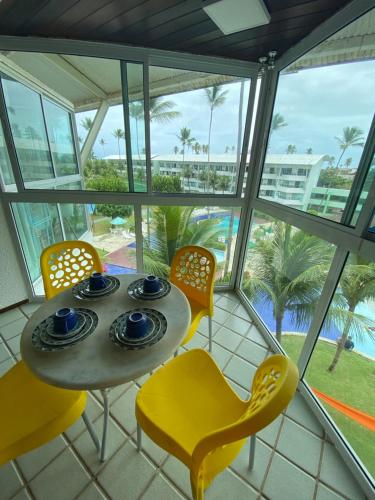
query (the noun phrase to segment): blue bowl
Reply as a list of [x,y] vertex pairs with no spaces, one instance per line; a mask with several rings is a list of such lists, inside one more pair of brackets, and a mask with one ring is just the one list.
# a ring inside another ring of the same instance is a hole
[[92,290],[100,290],[106,287],[106,281],[104,276],[99,272],[95,272],[90,276],[89,281],[89,289]]
[[147,334],[147,319],[146,315],[140,312],[134,312],[129,315],[126,322],[126,335],[131,338],[141,338]]
[[158,277],[152,275],[148,275],[144,280],[143,285],[143,292],[146,293],[157,293],[160,289],[160,281]]
[[73,329],[74,329],[77,323],[78,318],[76,312],[73,308],[64,308],[57,310],[53,318],[54,322],[54,329],[56,333],[69,333]]

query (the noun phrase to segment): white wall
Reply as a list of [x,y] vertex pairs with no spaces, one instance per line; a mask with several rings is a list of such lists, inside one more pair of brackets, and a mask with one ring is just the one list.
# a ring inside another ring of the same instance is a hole
[[5,216],[2,204],[0,202],[0,310],[11,305],[21,301],[28,297],[27,290],[24,282],[23,275],[18,262],[8,226],[6,222]]

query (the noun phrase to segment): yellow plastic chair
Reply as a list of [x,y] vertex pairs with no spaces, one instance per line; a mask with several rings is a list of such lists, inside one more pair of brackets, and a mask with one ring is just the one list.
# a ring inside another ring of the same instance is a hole
[[98,450],[100,449],[99,442],[84,411],[87,397],[86,392],[69,390],[57,388],[44,383],[35,377],[21,360],[0,379],[0,399],[1,403],[0,420],[0,465],[40,446],[58,436],[77,420],[81,415],[85,422]]
[[190,470],[191,484],[194,500],[203,500],[204,492],[216,475],[226,468],[234,459],[240,451],[247,438],[251,435],[249,467],[253,467],[255,451],[255,434],[268,425],[285,409],[295,393],[298,382],[298,370],[289,358],[281,355],[274,355],[265,360],[258,368],[253,380],[250,400],[242,401],[225,379],[216,363],[208,353],[201,349],[194,349],[175,358],[157,371],[146,381],[138,393],[136,401],[136,409],[138,450],[141,450],[141,428],[158,445],[181,460]]
[[84,241],[76,240],[71,241],[65,241],[51,245],[43,250],[40,259],[43,280],[46,298],[48,300],[64,290],[71,287],[89,276],[94,272],[102,272],[103,268],[98,253],[92,245]]
[[216,259],[213,253],[205,248],[198,246],[187,246],[179,248],[172,261],[169,280],[180,289],[186,296],[190,304],[191,310],[191,324],[188,332],[183,340],[181,346],[190,341],[196,331],[203,316],[208,316],[209,326],[209,351],[212,352],[212,319],[214,312],[214,299],[213,295],[214,287],[214,281],[216,270]]

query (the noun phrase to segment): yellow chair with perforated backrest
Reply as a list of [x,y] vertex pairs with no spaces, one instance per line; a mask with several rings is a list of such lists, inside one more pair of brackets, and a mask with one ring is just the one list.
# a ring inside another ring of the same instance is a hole
[[203,316],[208,316],[209,326],[209,351],[212,351],[212,319],[214,312],[214,299],[213,294],[216,269],[216,260],[215,255],[204,247],[196,246],[186,246],[178,249],[172,261],[170,273],[170,281],[185,293],[191,308],[191,323],[187,334],[183,340],[182,345],[186,344],[194,335]]
[[[23,361],[20,361],[0,379],[0,399],[1,403],[0,422],[0,465],[46,443],[59,435],[82,416],[96,447],[100,451],[99,441],[91,424],[85,412],[87,393],[83,391],[68,390],[49,385],[36,378]],[[83,279],[95,271],[101,271],[102,267],[96,250],[89,243],[78,241],[66,241],[50,246],[43,251],[40,260],[46,298],[49,299]]]
[[40,260],[45,293],[47,300],[50,299],[62,291],[73,286],[77,283],[88,277],[94,272],[102,272],[103,268],[98,253],[92,245],[84,241],[76,240],[65,241],[51,245],[43,250]]
[[181,460],[190,470],[191,484],[194,500],[202,500],[206,489],[214,478],[231,463],[240,451],[247,438],[251,435],[250,458],[250,468],[253,466],[255,447],[255,434],[268,425],[285,409],[295,393],[298,382],[298,370],[290,359],[281,355],[274,355],[265,360],[258,368],[252,382],[251,396],[248,401],[243,401],[226,381],[219,368],[209,353],[201,349],[194,349],[175,358],[157,371],[146,381],[138,393],[136,403],[138,450],[141,450],[141,428],[158,445]]

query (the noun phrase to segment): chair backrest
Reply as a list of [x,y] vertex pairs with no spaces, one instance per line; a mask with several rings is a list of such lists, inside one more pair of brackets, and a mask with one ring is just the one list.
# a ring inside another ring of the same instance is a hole
[[103,268],[98,254],[94,247],[85,241],[74,240],[72,241],[65,241],[51,245],[43,250],[40,259],[41,270],[42,274],[46,298],[50,299],[62,291],[71,287],[89,276],[94,272],[102,272]]
[[178,249],[173,258],[170,273],[170,281],[184,292],[188,299],[191,298],[208,309],[211,315],[213,314],[213,306],[214,302],[213,297],[214,282],[216,270],[216,259],[214,254],[205,248],[200,246],[186,246]]

